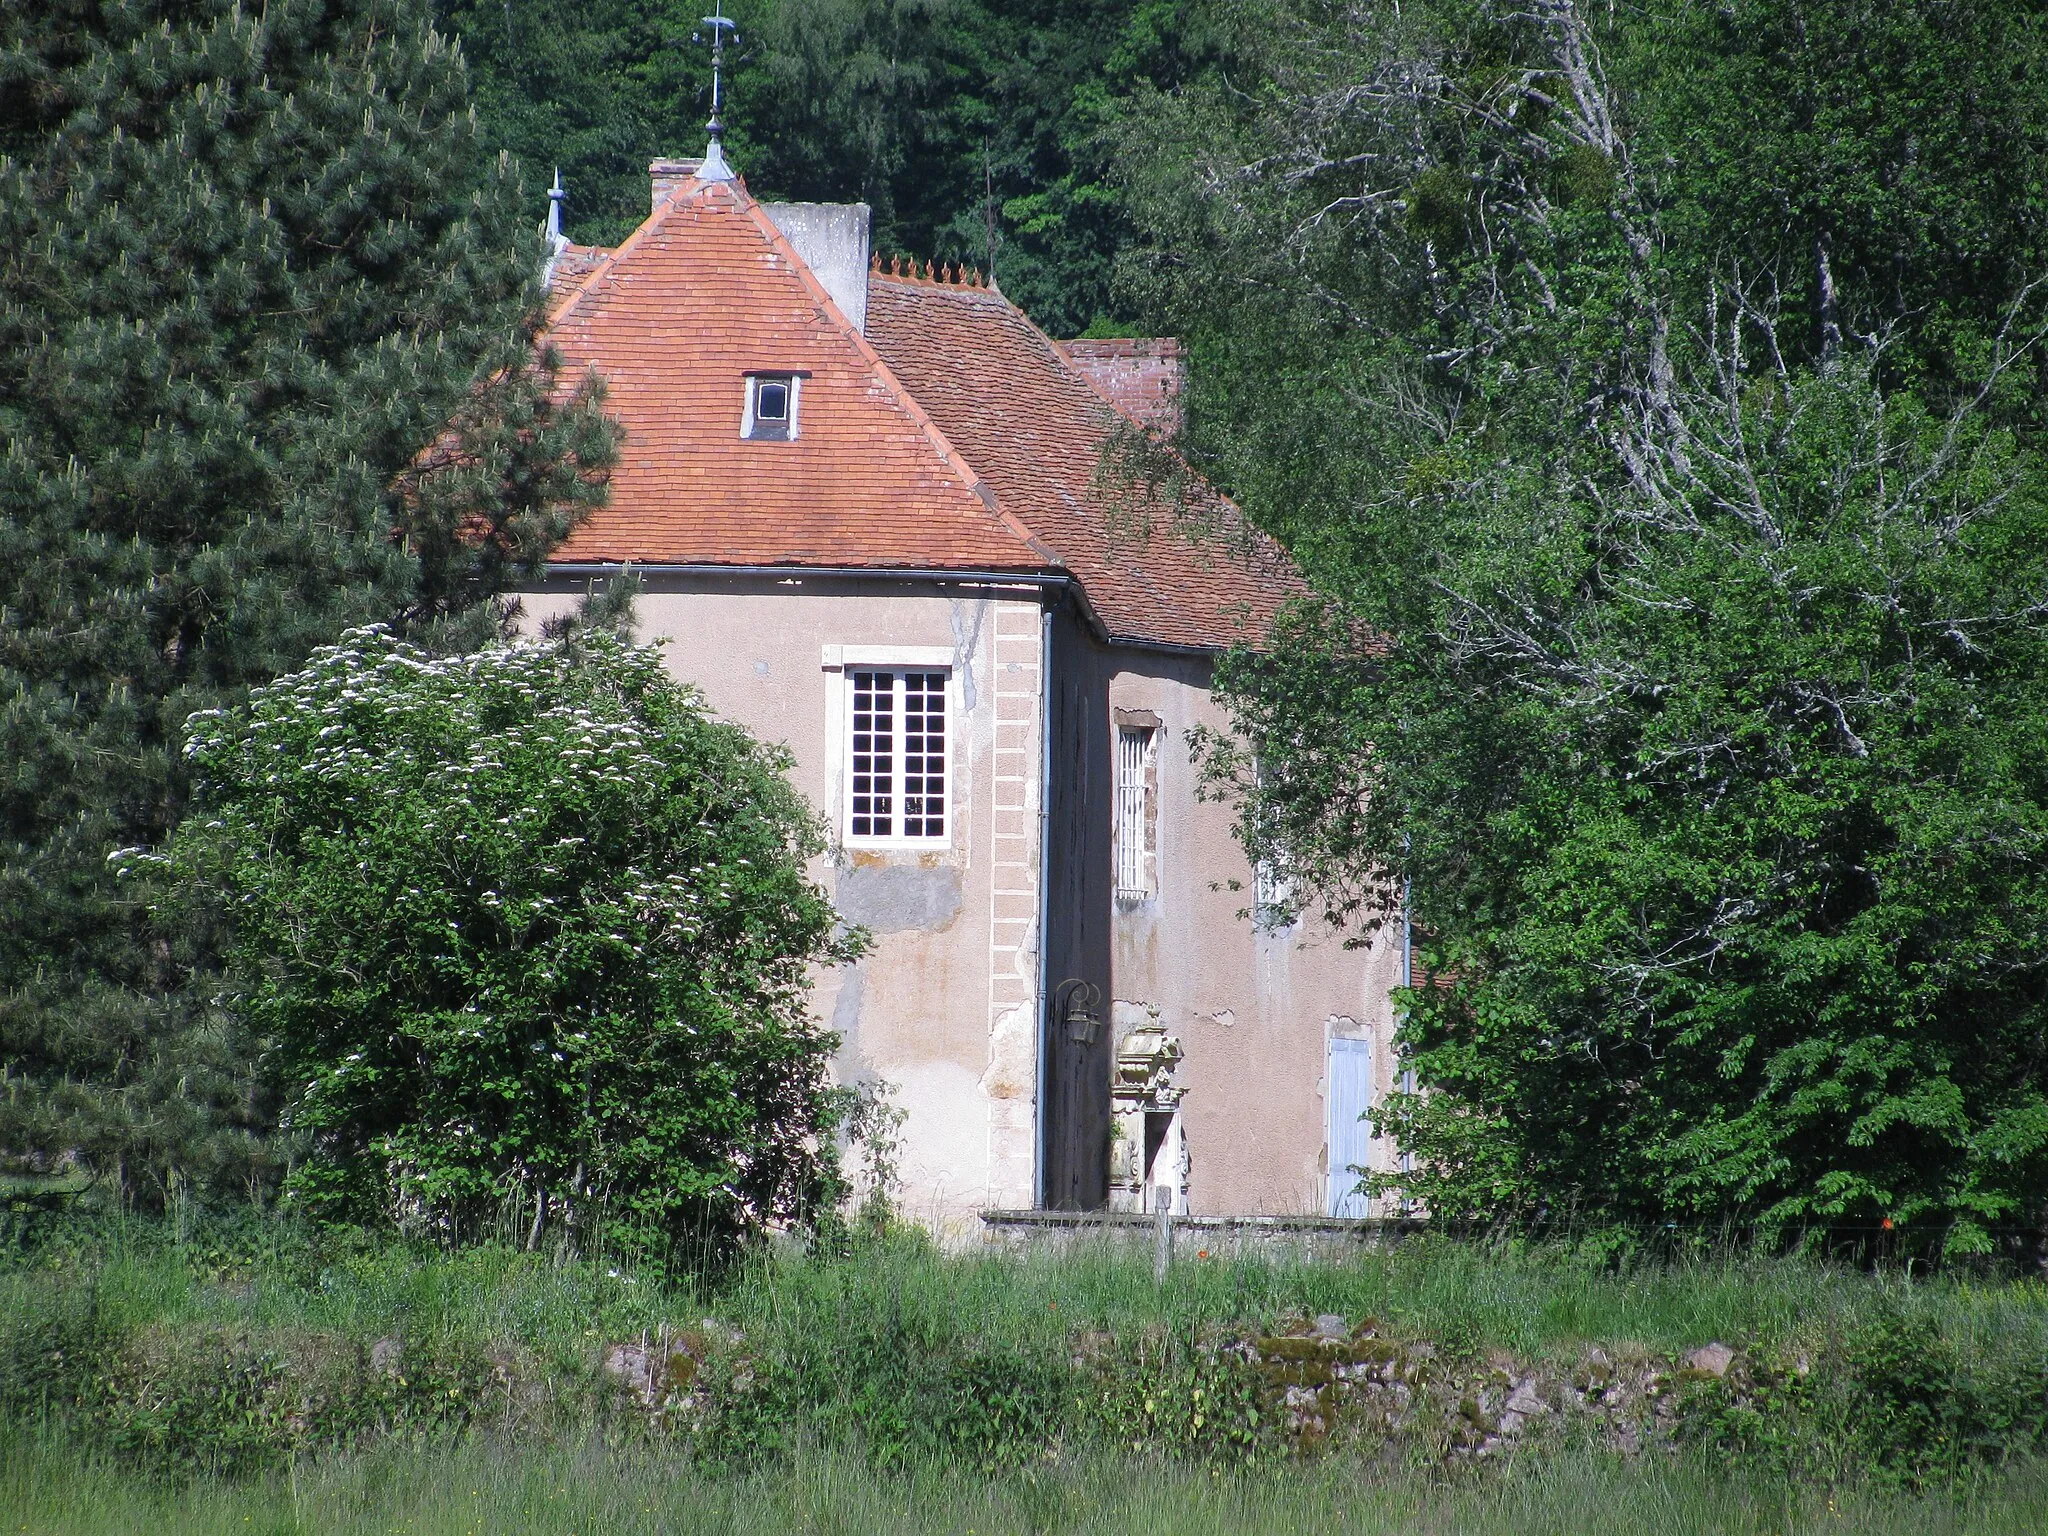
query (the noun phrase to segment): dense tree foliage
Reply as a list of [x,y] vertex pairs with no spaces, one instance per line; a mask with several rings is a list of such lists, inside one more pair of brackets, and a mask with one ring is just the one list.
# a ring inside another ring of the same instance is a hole
[[825,1071],[835,1041],[808,1013],[810,965],[855,959],[860,950],[804,867],[825,845],[814,815],[784,775],[787,756],[710,717],[696,697],[667,678],[657,648],[633,649],[600,626],[561,639],[526,641],[439,660],[376,630],[354,631],[239,707],[194,717],[191,748],[199,801],[166,855],[187,903],[232,912],[240,1009],[274,1053],[290,1126],[311,1144],[287,1188],[314,1212],[463,1234],[514,1209],[530,1245],[561,1229],[581,1237],[602,1217],[611,1243],[725,1242],[764,1223],[812,1213],[835,1193],[832,1147],[842,1105]]
[[[1105,128],[1136,81],[1170,89],[1204,58],[1202,18],[1166,0],[1028,0],[741,0],[726,11],[738,19],[742,44],[729,59],[728,148],[752,190],[761,196],[867,202],[874,208],[876,247],[986,267],[992,264],[1004,289],[1055,335],[1117,317],[1109,278],[1127,230],[1111,175]],[[615,243],[647,214],[649,158],[702,152],[710,73],[707,48],[695,42],[703,0],[440,0],[444,24],[460,36],[476,73],[485,133],[543,173],[560,165],[570,191],[569,228],[581,240]]]
[[[2040,441],[2048,349],[2048,21],[2009,0],[1658,0],[1643,6],[1368,0],[739,0],[727,144],[758,194],[872,203],[879,246],[983,265],[1055,334],[1134,321],[1192,344],[1190,455],[1290,546],[1318,589],[1277,648],[1223,668],[1242,737],[1208,744],[1214,782],[1245,799],[1244,836],[1344,925],[1415,914],[1428,984],[1407,999],[1406,1047],[1422,1087],[1379,1112],[1416,1158],[1399,1189],[1446,1213],[1522,1216],[1567,1204],[1630,1219],[1905,1225],[1961,1250],[2048,1215],[2048,865],[2048,525]],[[183,806],[180,723],[292,668],[350,623],[483,633],[491,594],[545,556],[609,451],[591,399],[566,409],[533,339],[535,229],[547,170],[563,167],[573,234],[611,243],[645,215],[647,159],[699,150],[710,82],[699,0],[279,0],[254,18],[220,0],[0,0],[0,431],[0,731],[5,733],[0,1148],[37,1166],[71,1152],[132,1177],[260,1172],[264,1118],[254,1041],[182,983],[214,939],[200,905],[155,932],[109,882],[107,849],[160,842]],[[637,1189],[628,1123],[523,1076],[585,1168],[544,1163],[535,1126],[492,1123],[490,1156],[299,1105],[328,1142],[336,1198],[456,1214],[498,1197],[589,1205],[601,1145],[613,1190]],[[415,979],[395,1077],[425,1106],[446,955],[380,950]],[[828,1174],[778,1151],[769,1183],[721,1208],[732,1223],[785,1212]],[[636,1205],[650,1232],[718,1201],[701,1141],[673,1206]],[[257,976],[252,936],[240,952],[269,1029],[312,1029],[273,971]],[[825,1120],[815,1083],[792,1065],[780,1109],[746,1135]],[[589,1002],[546,991],[504,1029],[548,1032]],[[474,74],[413,8],[464,40]]]
[[0,1057],[0,1152],[34,1167],[71,1156],[160,1197],[172,1178],[262,1181],[267,1110],[249,1055],[228,1020],[182,983],[211,940],[200,928],[155,933],[106,870],[112,849],[161,841],[186,795],[178,753],[185,717],[285,671],[354,622],[491,629],[488,598],[538,563],[600,490],[613,439],[593,397],[560,397],[547,359],[534,351],[539,243],[518,177],[479,135],[459,54],[407,0],[50,0],[0,9],[0,614]]
[[1409,890],[1431,984],[1409,998],[1405,1040],[1424,1092],[1394,1097],[1380,1117],[1418,1159],[1395,1186],[1446,1213],[1523,1214],[1569,1206],[1629,1218],[1922,1225],[1963,1250],[2041,1216],[2048,1166],[2048,884],[2044,884],[2048,507],[2037,443],[2048,45],[2037,19],[2006,5],[1821,3],[1514,8],[1452,3],[1241,8],[1215,79],[1144,103],[1128,120],[1129,203],[1147,234],[1128,279],[1196,342],[1195,448],[1305,562],[1324,597],[1274,653],[1226,669],[1245,742],[1213,744],[1211,768],[1247,798],[1246,835],[1350,921],[1387,917]]

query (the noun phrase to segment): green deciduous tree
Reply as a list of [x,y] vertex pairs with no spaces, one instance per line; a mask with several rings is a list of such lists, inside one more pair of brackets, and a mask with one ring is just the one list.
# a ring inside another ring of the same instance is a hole
[[[993,219],[999,281],[1040,323],[1065,336],[1114,311],[1109,279],[1116,251],[1129,233],[1110,170],[1104,124],[1136,80],[1169,88],[1207,55],[1200,18],[1171,0],[1045,0],[999,5],[982,0],[738,0],[725,11],[738,20],[742,44],[728,55],[727,148],[755,194],[773,198],[867,201],[874,209],[876,248],[987,267]],[[485,134],[537,169],[561,165],[568,183],[570,227],[579,240],[615,244],[648,214],[647,160],[702,152],[711,81],[707,48],[696,42],[702,0],[441,0],[437,11],[473,59]]]
[[183,719],[292,667],[351,623],[491,631],[491,595],[533,568],[600,492],[612,440],[593,393],[563,389],[535,347],[540,249],[532,196],[479,137],[460,56],[407,0],[284,0],[254,9],[219,0],[56,0],[0,8],[0,701],[0,1154],[40,1169],[73,1155],[144,1195],[163,1196],[173,1178],[262,1183],[268,1110],[230,1023],[183,984],[211,941],[199,928],[156,933],[107,875],[110,850],[162,840],[186,795],[178,750]]
[[289,1186],[313,1211],[463,1234],[515,1207],[530,1243],[560,1229],[583,1238],[602,1214],[611,1238],[658,1248],[685,1238],[720,1245],[764,1224],[813,1214],[838,1193],[832,1140],[845,1108],[825,1069],[836,1039],[809,1015],[809,968],[860,953],[804,865],[825,846],[815,817],[786,778],[787,756],[710,717],[694,694],[667,679],[656,648],[636,649],[599,627],[440,660],[371,629],[317,652],[308,668],[255,691],[247,706],[195,718],[191,750],[200,798],[164,861],[191,903],[232,913],[240,1011],[271,1048],[292,1124],[312,1149]]
[[[1234,40],[1232,80],[1152,102],[1131,124],[1132,204],[1153,236],[1130,281],[1196,337],[1195,449],[1303,559],[1324,595],[1270,652],[1225,667],[1244,742],[1211,744],[1210,768],[1246,800],[1245,834],[1349,922],[1391,919],[1410,890],[1427,984],[1408,997],[1404,1040],[1424,1092],[1392,1097],[1379,1117],[1417,1157],[1413,1173],[1375,1181],[1452,1215],[1523,1216],[1571,1208],[1628,1219],[1915,1226],[1957,1250],[2041,1218],[2048,1185],[2048,782],[2041,769],[2048,719],[2048,490],[2033,433],[2044,240],[2034,209],[2040,169],[1971,128],[1992,120],[2023,145],[2048,126],[2039,29],[1996,6],[1685,6],[1595,15],[1558,0],[1526,9],[1461,4],[1261,10]],[[1930,52],[1977,88],[1963,101],[1929,96]]]

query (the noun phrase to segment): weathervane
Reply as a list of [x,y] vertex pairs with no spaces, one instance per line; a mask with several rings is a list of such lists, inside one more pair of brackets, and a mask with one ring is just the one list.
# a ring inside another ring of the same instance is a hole
[[[713,69],[711,117],[707,120],[708,146],[698,177],[708,181],[728,181],[736,179],[736,174],[724,157],[721,140],[723,127],[719,114],[722,101],[721,84],[723,50],[729,33],[733,42],[738,42],[735,21],[722,15],[722,0],[716,0],[713,16],[701,18],[702,26],[709,29]],[[693,34],[692,42],[703,42],[704,33]]]

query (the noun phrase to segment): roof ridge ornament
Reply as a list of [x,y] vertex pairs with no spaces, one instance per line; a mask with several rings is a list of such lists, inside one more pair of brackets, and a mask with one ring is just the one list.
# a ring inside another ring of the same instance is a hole
[[[714,16],[701,18],[701,25],[709,30],[713,70],[711,114],[706,124],[708,143],[703,162],[696,175],[703,181],[734,181],[738,176],[722,153],[723,125],[719,116],[722,103],[722,70],[723,50],[729,33],[734,43],[739,41],[734,20],[722,16],[722,0],[715,0]],[[703,33],[693,34],[693,41],[703,42]]]
[[870,259],[870,272],[873,276],[940,286],[964,287],[989,292],[999,292],[990,275],[963,262],[940,263],[934,260],[921,261],[913,254],[892,253],[885,263],[879,251],[874,251]]
[[561,214],[566,195],[558,167],[555,167],[552,187],[548,193],[549,207],[542,233],[547,249],[542,279],[543,287],[551,284],[553,272],[561,256],[571,243],[562,232]]

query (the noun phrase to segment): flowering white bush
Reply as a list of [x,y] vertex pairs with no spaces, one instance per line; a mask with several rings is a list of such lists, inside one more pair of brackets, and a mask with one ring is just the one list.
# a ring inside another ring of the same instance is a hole
[[187,900],[225,902],[244,1008],[272,1047],[294,1126],[309,1135],[315,1154],[291,1179],[294,1197],[337,1218],[388,1217],[457,1232],[516,1209],[523,1235],[584,1234],[600,1211],[615,1238],[724,1242],[761,1223],[799,1217],[837,1192],[832,1144],[842,1108],[825,1068],[837,1040],[808,1013],[808,969],[858,952],[804,866],[823,845],[817,820],[785,778],[786,756],[715,718],[663,672],[656,653],[600,633],[435,658],[374,629],[352,631],[236,710],[193,717],[188,748],[200,798],[164,857]]

